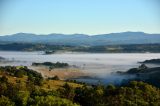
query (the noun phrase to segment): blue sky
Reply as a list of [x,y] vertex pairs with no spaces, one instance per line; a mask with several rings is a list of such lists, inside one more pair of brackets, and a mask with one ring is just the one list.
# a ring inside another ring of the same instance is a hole
[[74,33],[93,34],[99,34],[119,32],[130,31],[142,31],[148,33],[160,33],[160,4],[159,0],[1,0],[0,9],[0,35],[11,34],[21,32],[41,34],[58,33],[70,34]]

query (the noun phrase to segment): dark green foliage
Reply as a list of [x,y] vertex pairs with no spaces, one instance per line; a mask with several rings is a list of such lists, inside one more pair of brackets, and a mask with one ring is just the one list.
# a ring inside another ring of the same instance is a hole
[[66,83],[63,85],[63,89],[62,89],[57,90],[60,92],[61,96],[61,97],[66,98],[72,100],[73,100],[73,99],[75,95],[74,90],[71,86],[70,87],[68,83]]
[[23,66],[19,67],[9,66],[2,67],[1,65],[0,70],[0,71],[5,73],[16,77],[21,78],[24,76],[22,75],[27,75],[28,77],[28,81],[32,81],[35,85],[42,85],[43,79],[42,75],[41,74],[37,72],[27,68],[28,67]]
[[25,50],[25,48],[30,48],[35,46],[32,44],[28,44],[20,43],[22,44],[16,43],[12,43],[10,44],[1,44],[0,46],[0,50],[9,50],[16,51],[14,50],[18,51],[21,50]]
[[25,75],[24,71],[22,70],[18,70],[15,72],[15,76],[19,78],[20,78],[24,77],[22,76]]
[[69,100],[60,98],[59,97],[49,96],[35,96],[34,99],[30,99],[29,104],[31,106],[80,106],[78,105],[73,103]]
[[62,63],[58,62],[54,63],[50,62],[46,62],[42,63],[32,63],[33,66],[49,66],[50,69],[57,68],[61,68],[68,67],[70,65],[67,63]]
[[145,70],[149,68],[145,65],[145,64],[141,64],[138,69],[141,70]]
[[4,96],[1,96],[0,99],[0,106],[15,106],[14,102],[13,102],[8,98]]
[[[65,99],[61,98],[60,97],[56,91],[46,91],[42,89],[38,88],[35,88],[31,91],[23,90],[20,88],[16,88],[19,86],[8,83],[7,84],[5,83],[7,86],[3,85],[5,84],[0,85],[0,106],[78,106],[78,105],[74,103],[70,100]],[[1,91],[3,90],[4,92]]]
[[0,50],[4,50],[17,51],[46,51],[53,50],[51,51],[58,50],[62,50],[64,48],[68,48],[69,46],[69,48],[73,46],[56,45],[51,45],[47,44],[49,45],[43,44],[39,44],[25,43],[7,43],[5,44],[0,44]]
[[139,63],[147,63],[156,64],[160,64],[160,59],[152,59],[150,60],[146,60],[142,62]]
[[[69,100],[62,98],[61,99],[62,95],[58,95],[61,94],[57,91],[52,91],[54,90],[47,91],[43,89],[42,89],[40,85],[42,85],[43,79],[41,75],[41,74],[38,73],[29,69],[26,67],[12,67],[6,66],[8,67],[0,67],[0,70],[2,74],[5,74],[1,77],[0,78],[0,106],[79,106],[70,100]],[[8,76],[10,75],[14,77],[23,77],[23,75],[27,75],[28,77],[28,81],[26,81],[26,86],[25,88],[21,87],[21,83],[23,82],[17,80],[15,84],[8,82],[8,78],[5,76],[9,75]],[[72,90],[73,91],[74,91],[73,87]],[[68,91],[70,91],[69,89]]]
[[81,88],[77,88],[75,91],[75,95],[76,94],[74,98],[74,101],[80,103],[80,105],[85,106],[101,106],[105,100],[102,99],[104,98],[102,98],[104,94],[104,90],[103,87],[99,86],[95,87],[89,87],[85,86]]
[[124,75],[122,74],[129,75],[133,75],[136,77],[134,79],[130,79],[132,80],[143,81],[148,83],[157,87],[160,87],[160,76],[159,78],[160,74],[160,67],[156,67],[150,68],[148,67],[144,64],[141,65],[137,68],[133,68],[129,70],[126,72],[119,72],[117,73]]
[[35,77],[34,84],[37,85],[42,85],[43,83],[43,78],[37,77]]
[[4,95],[6,93],[7,87],[7,82],[5,83],[1,83],[0,86],[0,95]]
[[[88,85],[84,85],[83,87],[73,88],[70,84],[66,83],[57,90],[54,90],[50,89],[49,91],[44,89],[39,85],[43,84],[41,82],[42,78],[41,74],[38,73],[34,71],[27,69],[27,67],[0,67],[0,71],[4,74],[0,79],[0,106],[79,106],[76,104],[80,104],[82,106],[160,106],[160,89],[146,83],[138,81],[133,81],[129,83],[124,86],[121,86],[117,87],[113,85],[104,86],[100,84],[92,86]],[[26,83],[26,88],[20,87],[21,83],[22,82],[18,82],[17,84],[10,83],[5,75],[7,75],[7,74],[12,76],[16,75],[14,72],[18,70],[23,70],[23,75],[27,75],[28,76],[28,80]],[[145,70],[149,70],[143,64],[139,69]]]
[[28,100],[30,96],[30,92],[26,91],[25,92],[23,91],[19,91],[15,96],[15,98],[13,99],[16,105],[17,106],[26,106],[28,102]]
[[75,94],[74,101],[79,103],[83,106],[152,106],[159,106],[160,104],[160,90],[146,83],[133,81],[128,86],[122,87],[116,87],[112,85],[110,85],[106,87],[101,86],[89,87],[85,86],[81,88],[77,88],[75,91]]
[[2,76],[1,78],[0,76],[0,82],[5,83],[7,83],[8,79],[6,76]]
[[145,65],[146,64],[142,64],[137,68],[132,68],[128,70],[128,71],[123,73],[122,71],[122,74],[126,73],[127,74],[134,74],[145,73],[150,71],[152,70]]
[[43,44],[39,44],[23,43],[12,43],[8,44],[8,43],[6,44],[0,44],[0,50],[7,50],[16,51],[14,50],[19,51],[52,51],[50,52],[45,53],[47,54],[51,54],[55,52],[60,50],[67,51],[84,52],[98,52],[115,53],[137,53],[142,52],[140,53],[148,52],[159,53],[160,51],[160,44],[133,44],[117,45],[110,45],[94,46],[77,46],[61,45],[57,45]]

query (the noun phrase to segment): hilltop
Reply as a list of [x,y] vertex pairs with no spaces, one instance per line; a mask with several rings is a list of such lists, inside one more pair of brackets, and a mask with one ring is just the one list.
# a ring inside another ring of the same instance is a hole
[[40,35],[29,33],[18,33],[10,35],[6,35],[0,36],[0,42],[3,43],[9,42],[10,43],[39,43],[44,44],[61,45],[79,46],[95,46],[112,45],[129,44],[149,44],[160,43],[160,34],[149,34],[142,32],[123,32],[119,33],[101,34],[96,35],[78,34],[55,34],[57,33],[49,34],[45,34],[47,35],[41,34]]

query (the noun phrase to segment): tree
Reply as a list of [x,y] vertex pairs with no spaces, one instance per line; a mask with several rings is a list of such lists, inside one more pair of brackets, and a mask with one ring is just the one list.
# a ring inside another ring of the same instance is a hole
[[27,91],[19,91],[16,95],[14,99],[16,106],[26,106],[29,98],[30,97],[30,93]]
[[63,97],[68,99],[73,100],[74,96],[75,96],[74,89],[67,83],[66,82],[63,86],[63,89],[59,89],[59,91],[62,96]]
[[139,67],[140,70],[144,70],[148,68],[145,64],[141,64]]
[[8,82],[8,78],[6,76],[2,76],[0,79],[1,82],[3,83],[7,83]]
[[15,76],[19,78],[22,78],[24,74],[23,70],[18,70],[15,72]]
[[71,102],[70,100],[64,99],[58,97],[50,96],[36,96],[33,101],[30,102],[30,106],[80,106],[76,104]]
[[8,98],[4,96],[1,96],[0,99],[0,106],[15,106],[15,103],[13,102]]
[[5,83],[1,83],[0,86],[0,95],[4,95],[7,89],[7,84]]
[[34,83],[35,85],[39,85],[39,86],[43,85],[43,78],[35,77]]

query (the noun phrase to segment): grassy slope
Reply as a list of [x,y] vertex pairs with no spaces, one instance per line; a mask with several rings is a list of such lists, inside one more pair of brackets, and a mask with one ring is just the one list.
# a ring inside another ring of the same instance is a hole
[[[66,82],[67,81],[59,80],[50,80],[46,79],[43,81],[43,85],[41,86],[40,87],[45,90],[56,90],[63,86]],[[21,77],[23,78],[19,78],[8,75],[5,74],[5,75],[8,79],[8,82],[15,84],[18,84],[20,80],[21,84],[20,82],[21,86],[26,86],[27,80],[28,77],[26,76]],[[67,83],[74,88],[79,87],[83,86],[82,85],[74,83],[68,82]],[[3,74],[4,73],[0,73],[0,78]]]

